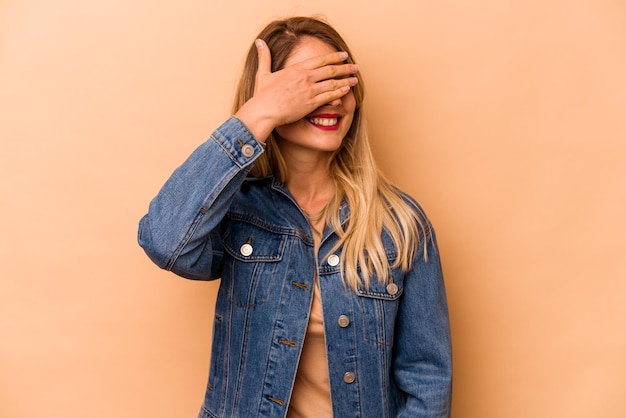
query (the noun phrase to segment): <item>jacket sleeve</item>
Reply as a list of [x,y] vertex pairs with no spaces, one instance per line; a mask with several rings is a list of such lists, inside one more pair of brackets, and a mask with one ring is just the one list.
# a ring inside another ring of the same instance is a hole
[[148,213],[139,221],[138,242],[152,261],[160,267],[189,279],[208,280],[216,278],[223,251],[219,233],[219,225],[226,214],[234,197],[254,162],[263,151],[263,144],[257,141],[241,121],[233,116],[216,129],[208,140],[199,146],[180,167],[176,169],[150,204]]
[[[406,404],[397,416],[402,417],[444,418],[450,417],[452,378],[452,361],[448,311],[441,266],[434,229],[429,228],[424,244],[416,257],[414,267],[407,275],[399,313],[397,318],[393,362],[394,378],[399,389],[406,394]],[[428,256],[425,261],[424,250]]]

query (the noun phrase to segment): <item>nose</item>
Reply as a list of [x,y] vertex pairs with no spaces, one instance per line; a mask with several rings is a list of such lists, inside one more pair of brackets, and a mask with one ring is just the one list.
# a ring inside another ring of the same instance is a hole
[[342,102],[341,98],[337,98],[328,103],[329,106],[339,106],[343,103]]

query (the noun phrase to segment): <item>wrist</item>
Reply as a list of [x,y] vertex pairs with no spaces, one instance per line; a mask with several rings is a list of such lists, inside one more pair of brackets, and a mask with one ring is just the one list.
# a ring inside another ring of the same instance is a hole
[[239,118],[254,136],[258,140],[264,143],[277,125],[270,115],[267,115],[263,108],[256,105],[253,97],[241,107],[234,115]]

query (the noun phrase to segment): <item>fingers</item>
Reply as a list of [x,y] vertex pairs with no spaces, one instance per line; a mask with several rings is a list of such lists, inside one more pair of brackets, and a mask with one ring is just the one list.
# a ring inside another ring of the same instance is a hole
[[313,103],[320,106],[333,101],[346,95],[350,90],[354,86],[358,83],[358,79],[354,76],[359,70],[357,65],[343,63],[348,55],[344,52],[337,52],[322,56],[316,56],[296,64],[293,67],[308,73],[307,78],[309,83],[312,83],[310,90],[313,99]]
[[[348,56],[345,52],[336,52],[319,56],[315,56],[293,64],[274,72],[271,71],[272,57],[268,46],[262,39],[257,39],[255,43],[258,60],[258,67],[255,77],[255,83],[253,96],[241,109],[255,110],[249,113],[248,122],[253,124],[255,119],[262,119],[264,124],[271,128],[293,122],[301,118],[317,108],[344,96],[350,92],[350,88],[357,84],[358,80],[354,76],[358,71],[358,67],[353,64],[344,63]],[[260,134],[265,134],[266,128]]]
[[255,40],[255,45],[257,49],[258,61],[258,67],[257,74],[267,74],[271,73],[271,53],[265,42],[260,39]]
[[340,79],[348,77],[353,75],[357,73],[359,69],[357,65],[353,64],[343,64],[339,65],[328,65],[312,70],[311,71],[311,77],[312,81],[319,82],[324,80],[335,79]]
[[336,52],[326,55],[313,57],[294,65],[294,67],[307,71],[310,76],[310,81],[317,82],[330,79],[343,78],[356,74],[359,69],[356,64],[344,63],[344,62],[348,55],[344,52]]
[[[312,57],[293,66],[310,72],[311,80],[314,82],[335,78],[341,78],[358,73],[358,66],[354,64],[346,64],[342,63],[349,57],[346,52],[340,51],[325,55]],[[265,42],[261,39],[256,39],[255,44],[257,51],[259,64],[258,65],[257,75],[265,75],[271,73],[271,53]]]
[[348,54],[344,51],[340,51],[329,54],[320,56],[313,57],[302,62],[298,64],[301,68],[307,70],[311,70],[315,69],[329,65],[341,63],[348,58]]
[[350,86],[344,86],[338,89],[329,91],[325,91],[321,93],[315,97],[315,106],[318,107],[331,103],[335,100],[341,98],[347,94],[350,90]]
[[335,92],[340,95],[334,98],[340,97],[348,93],[351,87],[355,86],[358,82],[358,79],[355,77],[347,77],[349,78],[335,79],[330,79],[318,82],[314,85],[313,89],[314,95],[319,96],[328,93],[334,94]]

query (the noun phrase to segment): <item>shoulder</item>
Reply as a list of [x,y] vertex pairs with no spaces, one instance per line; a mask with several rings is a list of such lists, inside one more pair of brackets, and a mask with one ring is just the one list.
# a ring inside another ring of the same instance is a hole
[[[395,192],[406,207],[414,216],[418,223],[422,225],[425,234],[429,235],[433,228],[432,224],[429,219],[423,207],[419,201],[409,194],[395,186],[392,186],[392,190]],[[392,205],[393,212],[397,212],[397,208]]]

